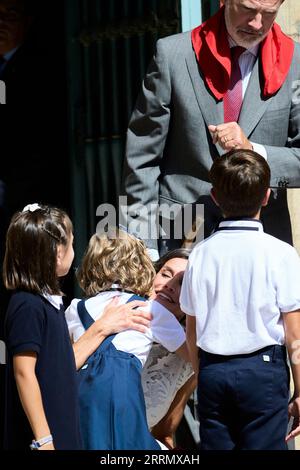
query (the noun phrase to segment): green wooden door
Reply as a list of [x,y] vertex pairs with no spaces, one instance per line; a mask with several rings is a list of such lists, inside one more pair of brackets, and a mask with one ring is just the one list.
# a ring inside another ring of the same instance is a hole
[[95,230],[97,222],[96,208],[103,203],[117,204],[120,187],[124,154],[125,136],[128,123],[148,63],[153,53],[155,43],[158,38],[179,32],[181,28],[180,0],[65,0],[66,16],[68,88],[69,114],[69,141],[71,165],[72,215],[75,227],[75,238],[76,264],[80,259],[89,238]]

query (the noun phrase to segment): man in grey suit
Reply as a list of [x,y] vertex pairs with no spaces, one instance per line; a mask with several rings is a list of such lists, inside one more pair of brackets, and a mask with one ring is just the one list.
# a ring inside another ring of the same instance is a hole
[[[233,148],[244,148],[253,149],[265,157],[271,168],[272,197],[262,216],[265,231],[292,244],[291,229],[286,197],[286,187],[300,187],[300,105],[299,94],[300,72],[300,46],[283,34],[274,21],[283,0],[223,0],[223,6],[217,14],[195,30],[161,39],[157,43],[157,49],[149,68],[128,128],[124,181],[124,192],[127,196],[129,207],[146,206],[149,212],[139,228],[157,221],[154,204],[171,206],[175,203],[184,208],[189,204],[204,203],[204,235],[209,236],[221,215],[208,196],[211,188],[208,175],[213,160]],[[242,91],[241,106],[237,119],[229,122],[224,119],[225,107],[233,75],[232,50],[236,45],[245,48],[237,60],[241,76],[239,82]],[[154,258],[158,255],[159,246],[155,236],[144,236]],[[167,234],[166,249],[180,245],[182,240],[172,240],[172,235]]]

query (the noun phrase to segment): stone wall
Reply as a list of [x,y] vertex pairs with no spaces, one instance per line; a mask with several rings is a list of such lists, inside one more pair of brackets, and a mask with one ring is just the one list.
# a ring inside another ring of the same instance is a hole
[[284,32],[290,36],[295,40],[300,42],[300,4],[299,0],[286,0],[281,7],[279,13],[277,17],[277,21],[280,25]]
[[[281,7],[277,17],[277,21],[280,25],[283,31],[297,41],[300,42],[300,0],[286,0]],[[294,245],[300,255],[300,189],[288,189],[288,200],[292,223]]]
[[[280,25],[283,31],[297,41],[300,42],[300,4],[299,0],[286,0],[281,7],[277,17],[277,21]],[[294,245],[300,255],[300,189],[288,189],[288,200],[292,223]],[[295,439],[295,449],[300,450],[300,437]]]

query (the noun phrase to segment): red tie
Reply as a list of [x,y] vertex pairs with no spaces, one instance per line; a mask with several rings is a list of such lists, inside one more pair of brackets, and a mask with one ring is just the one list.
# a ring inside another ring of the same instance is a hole
[[224,96],[223,102],[224,108],[224,122],[237,122],[239,117],[243,99],[242,78],[241,72],[239,64],[239,58],[241,54],[245,51],[245,48],[238,46],[231,48],[231,75],[228,89]]

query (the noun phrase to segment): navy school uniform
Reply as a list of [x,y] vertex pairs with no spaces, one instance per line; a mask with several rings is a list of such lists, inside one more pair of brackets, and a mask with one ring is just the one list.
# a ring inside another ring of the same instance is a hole
[[5,418],[4,449],[21,450],[29,449],[29,445],[34,436],[24,412],[17,391],[13,370],[13,356],[18,353],[31,352],[37,352],[36,373],[40,388],[46,417],[54,442],[55,450],[76,450],[81,448],[78,402],[77,377],[74,355],[67,328],[63,307],[58,311],[47,299],[39,295],[21,291],[13,294],[8,307],[5,325],[5,331],[7,350],[6,397]]
[[272,345],[249,354],[230,356],[214,355],[200,349],[200,362],[201,366],[198,384],[198,412],[200,423],[200,434],[201,450],[244,450],[287,450],[285,439],[288,424],[289,378],[289,371],[286,360],[286,347],[278,345]]
[[[81,430],[85,449],[94,450],[160,450],[160,446],[149,431],[146,416],[146,410],[141,380],[142,365],[134,355],[126,352],[117,350],[112,342],[115,335],[107,337],[79,372],[79,391]],[[83,325],[87,329],[94,321],[87,311],[83,300],[78,305],[78,312]]]

